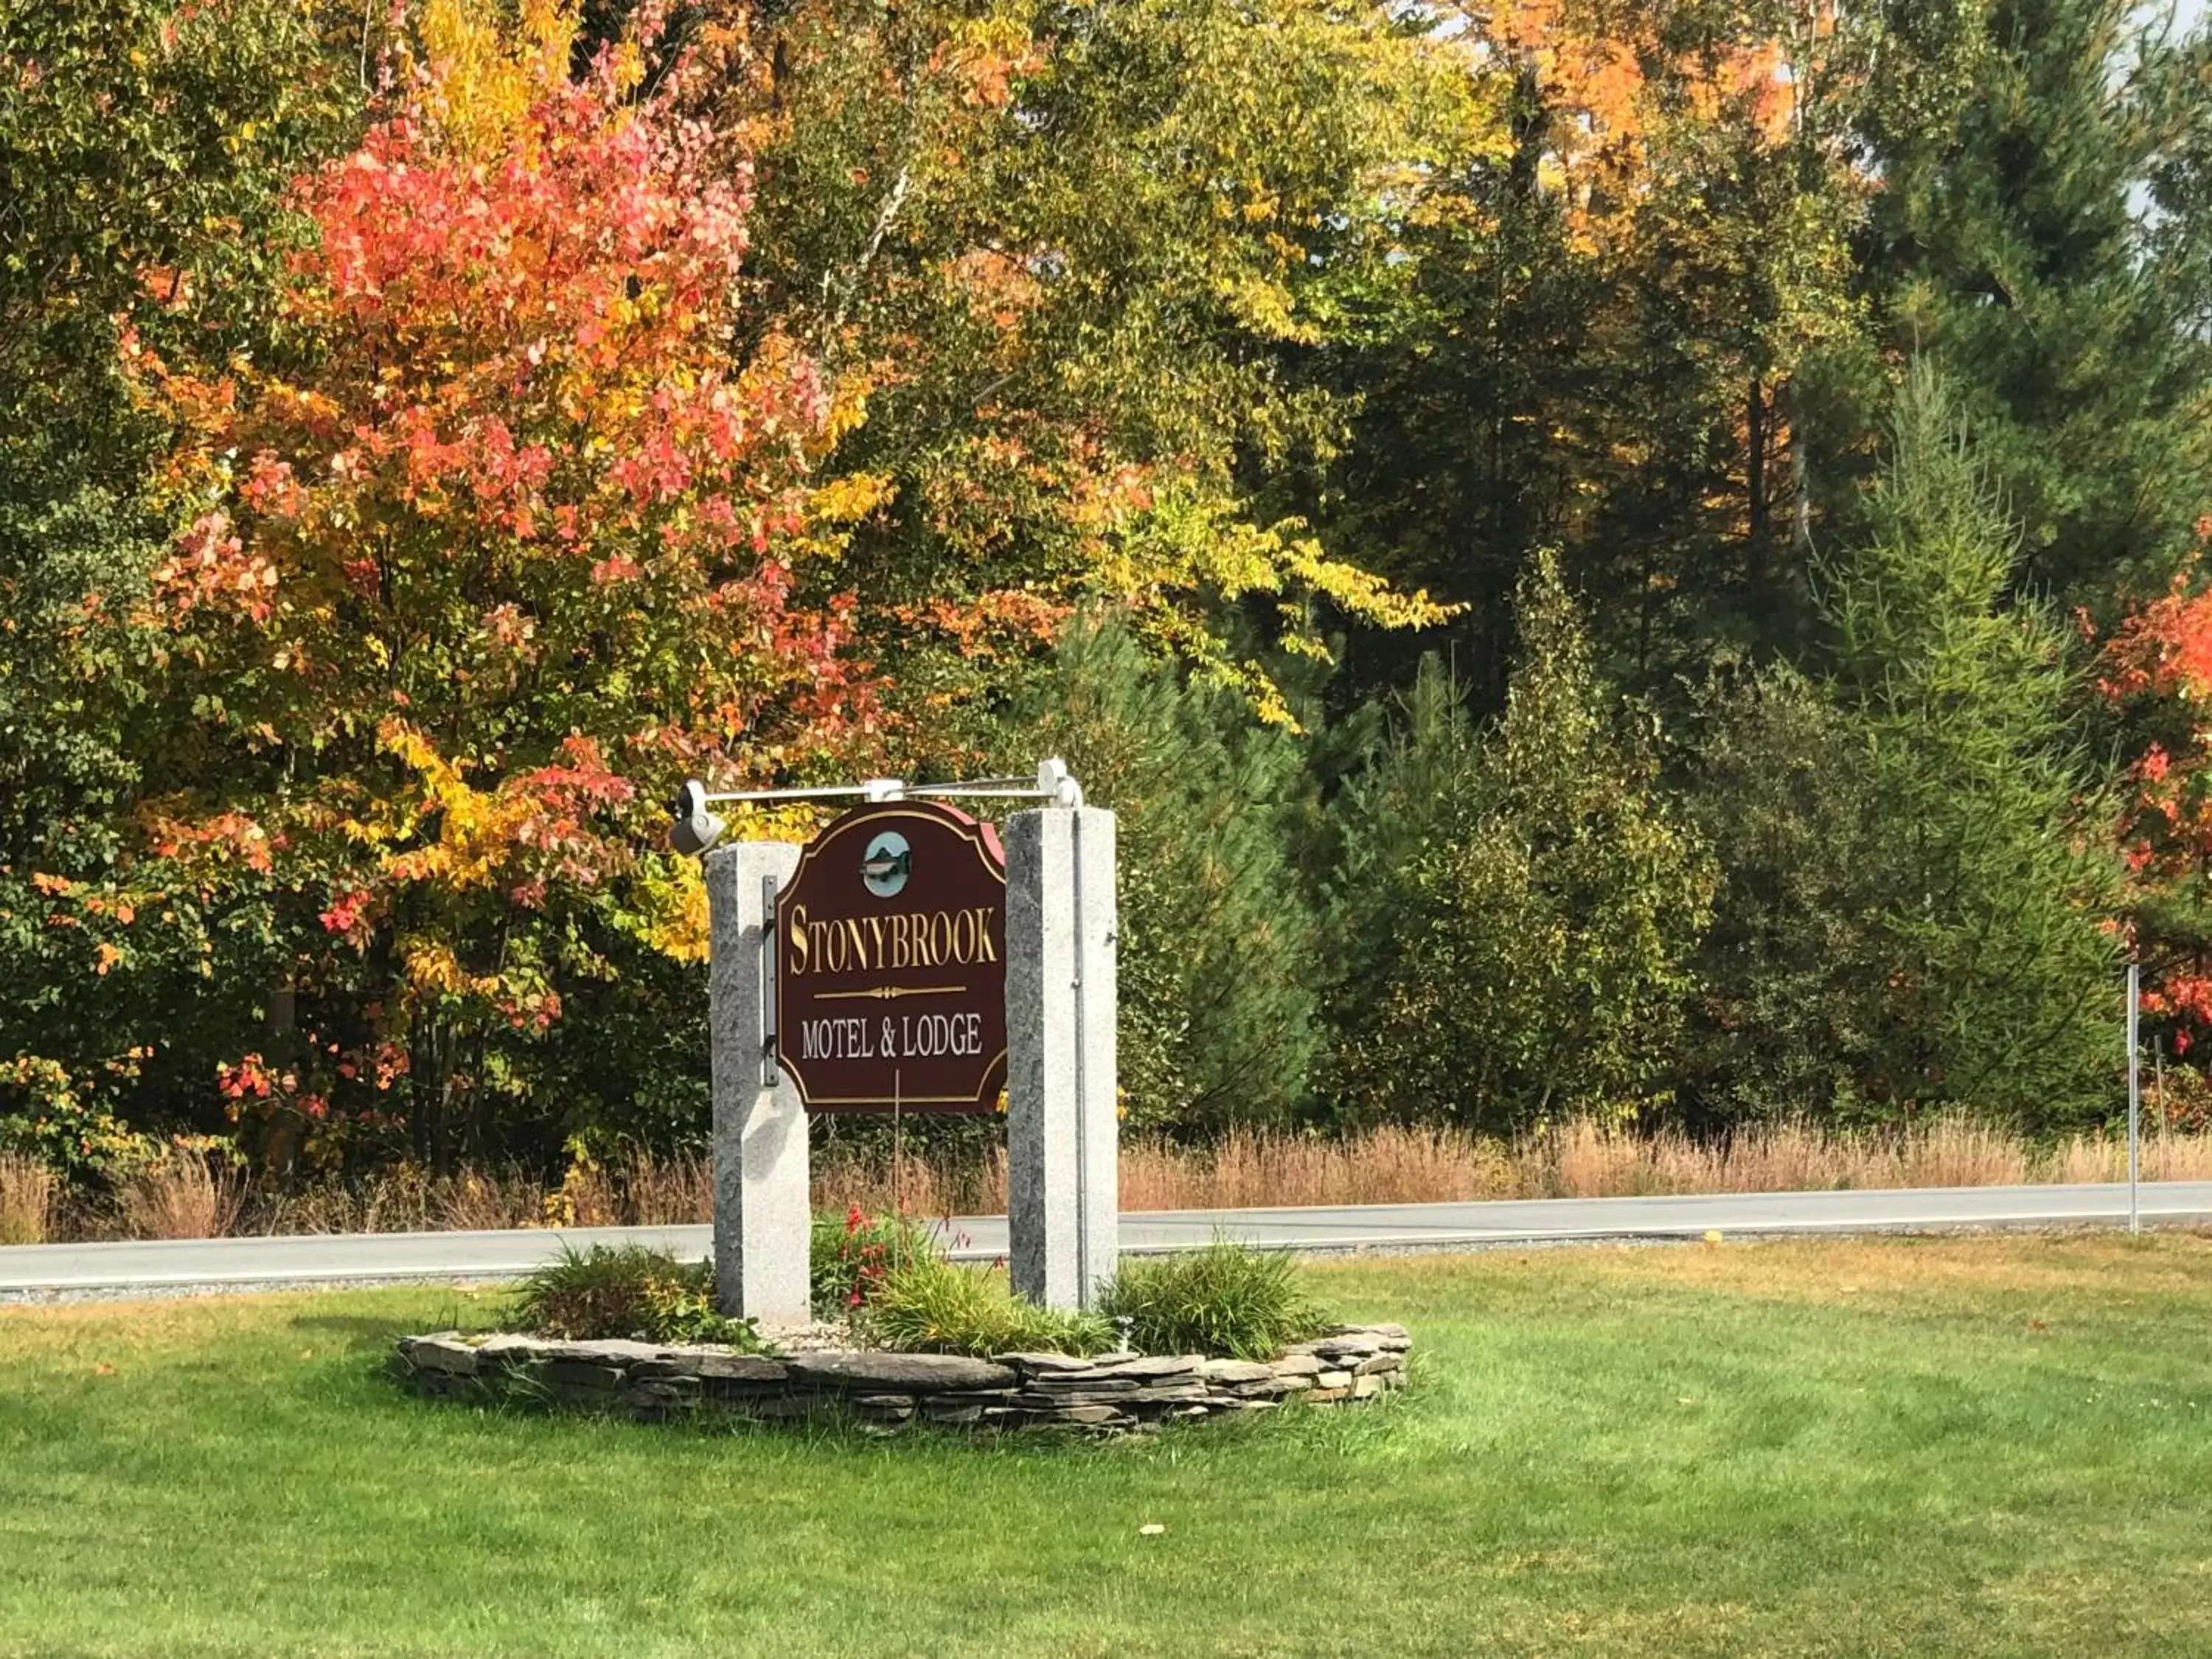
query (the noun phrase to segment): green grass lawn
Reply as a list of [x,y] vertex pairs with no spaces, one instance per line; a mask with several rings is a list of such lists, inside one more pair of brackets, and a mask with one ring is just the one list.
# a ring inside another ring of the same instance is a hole
[[1317,1267],[1316,1286],[1347,1317],[1404,1320],[1416,1333],[1414,1387],[1379,1409],[1310,1413],[1099,1446],[656,1428],[428,1404],[404,1395],[380,1371],[392,1334],[447,1322],[485,1322],[493,1304],[428,1290],[0,1310],[0,1654],[903,1655],[2036,1654],[2212,1653],[2212,1241],[2168,1236],[1547,1251]]

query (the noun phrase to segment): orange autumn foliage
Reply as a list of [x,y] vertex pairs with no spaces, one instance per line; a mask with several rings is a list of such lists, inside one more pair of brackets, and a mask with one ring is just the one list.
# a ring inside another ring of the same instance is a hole
[[127,338],[127,361],[147,400],[178,425],[167,486],[190,526],[154,577],[150,618],[166,635],[168,670],[207,712],[198,753],[175,757],[176,787],[147,810],[149,843],[212,884],[240,859],[284,895],[275,949],[345,1077],[442,1069],[471,1032],[544,1030],[560,1015],[567,976],[604,977],[615,939],[696,958],[702,920],[696,869],[658,854],[660,797],[687,774],[765,774],[867,745],[878,689],[850,651],[849,599],[802,600],[807,475],[832,404],[810,354],[744,310],[751,175],[710,125],[681,112],[684,66],[645,87],[652,21],[572,76],[574,9],[532,0],[513,25],[466,0],[436,0],[360,145],[297,186],[316,236],[292,256],[283,305],[295,349],[276,362],[169,363]]
[[[2185,1055],[2212,1024],[2212,592],[2197,589],[2193,565],[2177,574],[2167,592],[2127,617],[2101,648],[2098,688],[2112,708],[2133,716],[2148,732],[2125,775],[2117,830],[2131,890],[2132,933],[2147,970],[2142,1002],[2147,1013],[2171,1020],[2173,1052]],[[2199,527],[2200,537],[2212,532],[2209,520]]]

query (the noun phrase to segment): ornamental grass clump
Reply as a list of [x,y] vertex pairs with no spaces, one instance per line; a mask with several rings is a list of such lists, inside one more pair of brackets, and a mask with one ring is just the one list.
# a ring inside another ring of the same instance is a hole
[[578,1340],[625,1339],[670,1343],[713,1342],[755,1352],[764,1346],[750,1321],[729,1319],[717,1312],[711,1263],[683,1264],[667,1252],[641,1246],[593,1246],[581,1252],[564,1244],[560,1255],[522,1280],[520,1319],[527,1328],[538,1334]]
[[982,1358],[1014,1352],[1049,1352],[1083,1356],[1100,1352],[1114,1346],[1114,1329],[1100,1316],[1042,1308],[1013,1293],[1000,1271],[967,1268],[932,1253],[904,1258],[888,1269],[874,1286],[854,1320],[855,1328],[873,1346],[900,1352],[958,1354]]
[[1131,1344],[1141,1352],[1158,1353],[1203,1353],[1251,1360],[1273,1359],[1287,1345],[1318,1335],[1329,1321],[1305,1294],[1297,1264],[1288,1255],[1261,1251],[1234,1242],[1218,1239],[1200,1250],[1158,1258],[1126,1260],[1102,1293],[1098,1310],[1108,1320],[1129,1320]]

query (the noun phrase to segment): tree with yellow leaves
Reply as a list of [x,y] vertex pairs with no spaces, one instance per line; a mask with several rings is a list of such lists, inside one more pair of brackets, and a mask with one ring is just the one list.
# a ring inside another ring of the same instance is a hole
[[1100,6],[1032,0],[883,7],[804,0],[772,15],[727,6],[700,40],[723,72],[694,81],[718,121],[746,136],[757,155],[759,316],[810,343],[829,369],[837,430],[810,514],[860,604],[856,623],[894,674],[894,706],[917,716],[982,695],[1079,605],[1100,600],[1128,615],[1141,637],[1286,716],[1262,647],[1316,650],[1346,621],[1389,629],[1436,622],[1442,611],[1417,591],[1397,592],[1333,552],[1273,487],[1336,443],[1348,409],[1296,385],[1291,365],[1356,323],[1346,308],[1392,256],[1395,207],[1426,157],[1447,155],[1486,120],[1451,54],[1387,6],[1344,8],[1304,0]]

